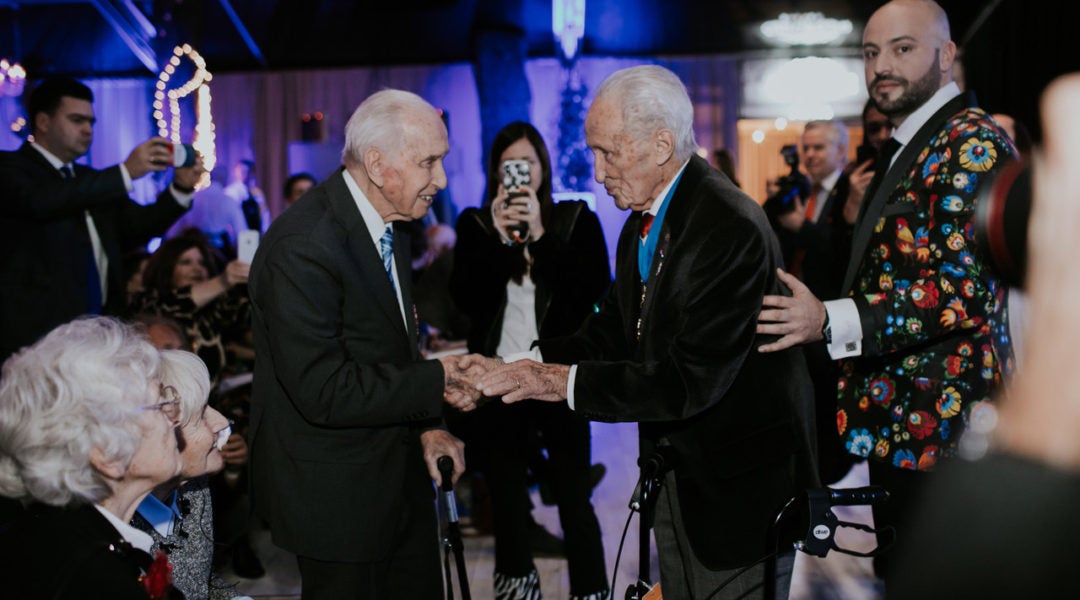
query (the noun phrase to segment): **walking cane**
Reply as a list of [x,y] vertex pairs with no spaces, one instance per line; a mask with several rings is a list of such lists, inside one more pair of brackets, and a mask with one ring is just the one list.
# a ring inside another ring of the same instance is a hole
[[455,559],[462,600],[471,600],[465,564],[462,538],[458,519],[457,508],[452,482],[452,473],[454,465],[453,459],[448,456],[440,456],[437,461],[437,467],[441,476],[441,488],[447,519],[447,531],[443,541],[445,551],[444,560],[448,600],[453,600],[453,591],[449,565],[449,553],[453,552]]

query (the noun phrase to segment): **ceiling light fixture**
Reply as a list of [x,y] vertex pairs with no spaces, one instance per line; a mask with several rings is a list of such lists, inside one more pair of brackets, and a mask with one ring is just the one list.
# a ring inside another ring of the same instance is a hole
[[760,24],[760,33],[767,39],[781,45],[791,46],[804,45],[822,45],[836,42],[853,31],[853,26],[851,20],[826,18],[821,12],[810,12],[808,13],[783,13],[777,18]]
[[573,62],[584,34],[585,26],[585,20],[586,0],[554,0],[552,7],[552,31],[566,61]]

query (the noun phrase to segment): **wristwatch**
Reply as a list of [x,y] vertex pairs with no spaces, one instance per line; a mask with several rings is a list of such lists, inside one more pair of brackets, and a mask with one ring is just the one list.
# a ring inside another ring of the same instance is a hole
[[821,334],[827,344],[832,344],[832,335],[830,321],[828,312],[826,312],[826,318],[823,325],[821,330]]

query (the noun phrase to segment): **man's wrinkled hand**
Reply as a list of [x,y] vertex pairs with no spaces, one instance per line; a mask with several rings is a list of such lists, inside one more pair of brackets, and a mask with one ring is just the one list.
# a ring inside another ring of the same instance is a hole
[[445,430],[439,429],[431,429],[420,435],[425,463],[433,480],[441,485],[441,475],[438,469],[437,462],[441,456],[448,456],[453,459],[454,467],[452,475],[452,483],[456,483],[458,479],[465,469],[464,449],[465,445],[462,441]]
[[487,358],[480,355],[473,354],[462,356],[447,356],[439,359],[444,369],[444,398],[448,404],[464,412],[476,409],[481,395],[476,387],[476,383],[483,374],[501,362],[497,359]]
[[823,303],[816,298],[804,284],[795,277],[778,268],[778,278],[793,292],[792,296],[767,295],[763,299],[763,309],[759,315],[756,333],[782,336],[777,341],[758,347],[759,352],[772,352],[786,349],[799,344],[816,341],[822,339],[821,331],[826,317],[826,311]]
[[492,397],[501,396],[504,403],[512,403],[528,399],[554,402],[566,400],[570,367],[567,365],[540,363],[530,360],[521,360],[492,369],[479,380],[478,388],[486,396]]

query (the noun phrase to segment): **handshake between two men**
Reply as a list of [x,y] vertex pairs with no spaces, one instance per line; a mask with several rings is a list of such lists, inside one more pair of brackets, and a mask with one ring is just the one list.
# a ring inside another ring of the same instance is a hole
[[527,399],[555,402],[566,399],[570,367],[566,365],[541,363],[526,359],[506,363],[500,358],[490,358],[475,354],[440,358],[445,374],[444,397],[447,403],[461,411],[468,412],[483,404],[483,400],[500,397],[504,403],[512,403]]

